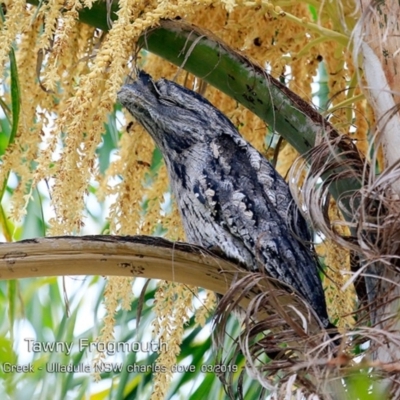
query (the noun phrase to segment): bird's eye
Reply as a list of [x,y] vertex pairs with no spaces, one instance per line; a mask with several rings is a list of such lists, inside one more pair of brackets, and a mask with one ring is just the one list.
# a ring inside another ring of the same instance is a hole
[[159,101],[160,103],[167,106],[176,106],[177,104],[176,102],[169,98],[161,97],[160,96]]

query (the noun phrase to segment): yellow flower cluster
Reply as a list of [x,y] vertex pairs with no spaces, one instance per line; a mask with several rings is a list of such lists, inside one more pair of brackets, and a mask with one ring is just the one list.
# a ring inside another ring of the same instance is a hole
[[157,364],[163,372],[155,374],[153,394],[151,400],[163,399],[169,385],[173,372],[173,368],[177,361],[177,357],[180,352],[180,345],[183,339],[184,329],[184,325],[189,321],[192,308],[193,296],[197,294],[197,288],[179,284],[161,281],[155,299],[155,310],[157,318],[153,323],[154,328],[153,332],[161,343],[168,343],[166,351],[161,352],[157,360]]
[[[103,321],[104,325],[97,340],[98,343],[107,343],[114,340],[115,312],[116,314],[119,304],[119,300],[122,299],[122,309],[126,310],[130,310],[130,306],[132,298],[132,288],[133,278],[119,277],[115,276],[108,280],[104,292],[104,294],[106,314]],[[93,359],[93,365],[100,364],[103,362],[107,355],[105,352],[98,352]],[[95,372],[95,379],[100,381],[100,372]]]

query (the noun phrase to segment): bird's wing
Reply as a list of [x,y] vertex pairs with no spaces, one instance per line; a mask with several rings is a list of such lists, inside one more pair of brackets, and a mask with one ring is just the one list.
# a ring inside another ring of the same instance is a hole
[[[262,265],[269,275],[291,286],[310,303],[322,319],[327,319],[325,300],[318,272],[317,265],[306,244],[299,242],[294,235],[288,222],[289,208],[293,201],[287,184],[275,171],[265,158],[241,138],[222,135],[211,142],[213,150],[212,172],[204,170],[200,182],[206,205],[216,222],[232,235],[241,240],[244,246],[254,255],[255,265],[248,267],[258,271]],[[308,233],[303,219],[300,215],[297,220],[300,225],[298,232],[306,232],[302,239],[308,241]]]

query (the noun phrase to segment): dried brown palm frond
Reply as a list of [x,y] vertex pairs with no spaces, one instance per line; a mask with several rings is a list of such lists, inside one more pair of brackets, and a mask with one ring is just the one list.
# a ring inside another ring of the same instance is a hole
[[[361,201],[360,189],[367,180],[370,174],[368,164],[364,164],[364,160],[352,142],[351,138],[346,135],[323,137],[318,145],[300,159],[295,162],[289,173],[289,182],[303,182],[302,188],[292,188],[292,193],[296,201],[303,206],[305,216],[313,228],[344,246],[354,250],[361,249],[355,244],[356,220],[354,213],[359,209]],[[330,221],[327,210],[330,198],[330,189],[345,181],[350,182],[354,190],[346,195],[342,195],[336,201],[346,221],[340,220]],[[345,224],[349,226],[353,235],[345,237],[337,233],[336,226]],[[302,180],[301,177],[305,172],[305,176]]]
[[[349,136],[344,135],[333,139],[325,139],[310,152],[306,156],[305,160],[298,160],[291,171],[291,181],[298,180],[298,176],[306,170],[306,174],[303,187],[293,193],[299,203],[303,205],[304,213],[314,229],[348,249],[356,253],[359,259],[363,260],[363,267],[357,271],[357,275],[361,275],[368,266],[380,264],[383,268],[388,267],[398,272],[398,254],[400,235],[400,198],[392,191],[392,184],[400,178],[400,162],[394,165],[378,174],[370,165],[376,165],[376,148],[370,164],[366,162],[361,171],[360,157],[354,157],[358,165],[353,165],[348,153],[338,153],[338,141],[352,141]],[[344,180],[352,180],[354,189],[347,197],[343,196],[336,200],[345,220],[332,220],[329,216],[327,210],[329,203],[329,189]],[[352,235],[346,236],[339,233],[337,228],[344,225],[348,226]],[[329,179],[321,180],[327,174],[331,175]]]
[[[241,399],[241,392],[245,380],[249,378],[259,382],[270,396],[277,399],[289,398],[338,399],[350,398],[347,380],[356,379],[363,375],[371,383],[375,381],[389,382],[393,394],[400,386],[398,376],[400,369],[400,363],[381,359],[377,361],[373,360],[374,351],[389,344],[400,348],[400,335],[396,329],[373,327],[357,327],[354,331],[341,334],[322,330],[311,308],[307,306],[303,300],[294,294],[290,295],[280,284],[260,274],[248,273],[236,281],[220,302],[217,308],[214,337],[217,350],[216,364],[221,366],[220,377],[231,399]],[[226,345],[226,336],[228,315],[236,311],[242,299],[251,297],[246,310],[241,310],[242,330],[230,345]],[[244,356],[246,363],[235,386],[236,371],[235,366],[240,355]],[[355,348],[362,349],[360,354],[364,356],[356,358]],[[339,345],[335,344],[340,336],[341,341]]]
[[[398,276],[400,264],[400,198],[393,189],[394,185],[400,178],[400,161],[381,171],[378,168],[378,152],[381,142],[375,139],[370,149],[371,159],[369,163],[365,162],[361,169],[359,162],[352,166],[348,153],[338,152],[338,142],[351,141],[350,137],[345,135],[332,139],[325,138],[307,155],[305,160],[299,160],[291,170],[291,182],[295,181],[301,174],[305,174],[302,187],[294,191],[294,195],[300,203],[306,217],[314,229],[352,253],[352,270],[342,290],[354,282],[358,296],[358,309],[355,313],[358,329],[352,333],[353,346],[364,342],[365,361],[370,357],[388,367],[399,360],[398,350],[400,337],[398,311],[400,303],[400,288]],[[332,218],[332,214],[327,211],[330,206],[329,191],[343,180],[354,181],[354,191],[335,200],[344,218]],[[394,392],[399,388],[395,374],[381,366],[377,372],[384,373]],[[343,226],[348,227],[350,234],[343,234]],[[328,174],[331,178],[323,180]]]
[[[337,366],[343,364],[342,357],[347,363],[348,357],[344,356],[345,340],[338,345],[338,332],[325,332],[313,309],[302,299],[294,293],[289,293],[287,288],[261,273],[247,273],[234,283],[219,303],[216,313],[214,339],[218,350],[217,363],[226,366],[235,365],[240,354],[246,358],[246,370],[242,371],[242,379],[248,376],[257,380],[268,393],[280,396],[278,392],[292,391],[292,386],[302,391],[303,395],[321,393],[321,385],[329,385],[329,379],[338,379],[339,373]],[[241,310],[242,330],[238,338],[234,338],[233,348],[224,348],[224,342],[227,329],[228,316],[237,309],[243,298],[250,298],[247,308]],[[219,377],[224,383],[231,398],[238,398],[241,389],[240,385],[234,390],[232,369],[227,368],[228,372]]]

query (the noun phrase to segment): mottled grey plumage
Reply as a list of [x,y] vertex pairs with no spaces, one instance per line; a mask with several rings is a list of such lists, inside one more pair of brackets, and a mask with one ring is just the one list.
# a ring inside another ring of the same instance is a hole
[[318,274],[317,264],[306,242],[311,240],[303,217],[299,213],[295,219],[291,210],[292,197],[287,184],[264,157],[242,138],[231,122],[205,99],[196,93],[168,80],[153,81],[149,75],[142,72],[133,84],[125,85],[118,94],[119,100],[150,134],[162,152],[166,163],[172,188],[178,204],[188,242],[208,247],[218,247],[228,256],[241,262],[250,270],[257,271],[262,265],[269,275],[293,287],[314,309],[325,327],[330,326],[322,287]]

